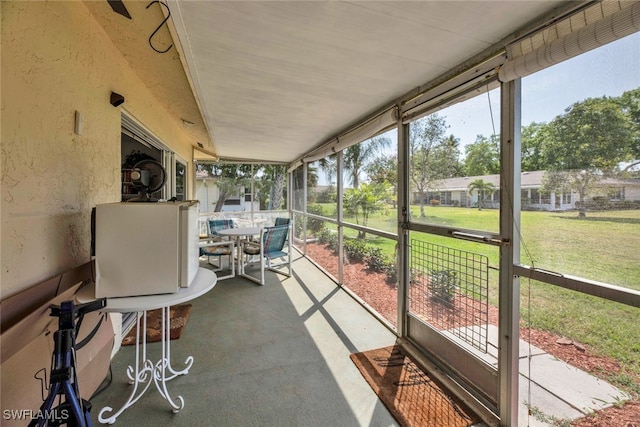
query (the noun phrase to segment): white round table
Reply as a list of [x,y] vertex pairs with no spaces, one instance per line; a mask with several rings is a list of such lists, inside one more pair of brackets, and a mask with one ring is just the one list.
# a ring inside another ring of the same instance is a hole
[[[108,417],[104,415],[113,411],[111,407],[105,407],[99,412],[98,420],[102,423],[113,424],[121,413],[135,403],[146,391],[149,387],[152,379],[162,397],[168,401],[174,413],[179,412],[184,406],[184,400],[181,395],[177,397],[177,402],[172,399],[167,390],[166,382],[180,375],[187,375],[193,363],[193,357],[189,355],[185,361],[185,368],[179,371],[174,369],[171,364],[170,345],[170,306],[179,304],[192,300],[210,291],[215,285],[217,281],[216,275],[212,271],[199,267],[195,277],[189,287],[181,288],[177,293],[111,298],[107,298],[107,304],[104,310],[108,312],[137,312],[136,356],[135,369],[131,365],[127,369],[127,374],[129,381],[134,387],[126,403],[116,412]],[[146,315],[148,310],[162,309],[162,327],[161,340],[162,354],[160,359],[154,364],[147,356],[146,327]],[[95,286],[85,286],[77,293],[76,298],[80,304],[95,300]]]
[[239,275],[242,267],[242,257],[241,248],[239,242],[240,237],[247,236],[253,236],[260,235],[264,227],[239,227],[237,228],[230,228],[217,231],[217,234],[225,236],[233,237],[236,239],[237,259],[237,268],[236,270]]

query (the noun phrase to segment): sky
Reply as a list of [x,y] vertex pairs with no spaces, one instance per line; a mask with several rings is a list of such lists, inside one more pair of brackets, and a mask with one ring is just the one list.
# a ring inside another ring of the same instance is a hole
[[[612,96],[620,96],[623,92],[640,87],[640,31],[634,34],[533,74],[522,79],[522,99],[521,122],[523,126],[536,122],[548,123],[574,103],[591,97]],[[489,136],[500,131],[500,117],[499,88],[490,92],[452,106],[437,113],[445,117],[449,128],[446,135],[452,134],[460,140],[462,155],[466,145],[475,142],[477,135]],[[392,146],[396,147],[398,133],[394,129],[384,134],[392,140]],[[324,177],[320,174],[321,184],[326,184]]]
[[[526,77],[522,79],[522,126],[527,125],[533,122],[549,122],[574,103],[591,97],[618,96],[626,91],[640,87],[640,32],[639,32]],[[464,103],[455,105],[439,113],[445,115],[450,126],[449,132],[460,138],[462,146],[474,142],[478,133],[488,137],[493,131],[488,97],[484,94]],[[499,90],[493,90],[491,94],[491,106],[496,132],[499,133]]]

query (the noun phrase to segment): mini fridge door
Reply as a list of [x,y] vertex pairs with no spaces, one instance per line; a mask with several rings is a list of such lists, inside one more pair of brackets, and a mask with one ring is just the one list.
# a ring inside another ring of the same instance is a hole
[[180,276],[179,287],[188,287],[194,279],[199,267],[199,240],[198,217],[199,216],[198,201],[189,201],[181,203],[181,225],[180,229],[181,237],[181,248],[180,253],[181,257],[180,266]]
[[95,257],[96,271],[96,297],[113,297],[160,294],[177,292],[182,287],[187,287],[196,275],[198,265],[197,202],[159,202],[155,203],[137,202],[127,202],[100,205],[96,207]]

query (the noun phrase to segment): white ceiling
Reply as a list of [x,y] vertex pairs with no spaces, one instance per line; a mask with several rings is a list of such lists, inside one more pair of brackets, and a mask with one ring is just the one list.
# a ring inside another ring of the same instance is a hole
[[480,53],[560,5],[562,1],[230,1],[175,1],[169,1],[173,21],[202,113],[217,155],[222,158],[291,162],[368,115]]

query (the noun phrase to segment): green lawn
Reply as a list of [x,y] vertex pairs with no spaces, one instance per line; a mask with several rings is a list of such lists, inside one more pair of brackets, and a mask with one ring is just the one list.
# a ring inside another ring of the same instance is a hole
[[[576,212],[557,213],[553,212],[521,212],[521,263],[544,269],[640,290],[640,210],[620,211],[588,212],[586,219],[578,219]],[[605,374],[616,384],[640,394],[640,309],[603,300],[523,278],[521,282],[521,324],[555,333],[585,344],[596,354],[611,356],[619,360],[623,367],[623,372]],[[483,210],[447,207],[425,207],[425,219],[419,219],[419,207],[412,207],[413,221],[487,231],[498,231],[498,211],[490,209]],[[491,267],[498,267],[499,252],[497,247],[454,239],[412,232],[410,238],[486,255]],[[391,209],[371,216],[367,225],[372,228],[395,232],[396,223],[395,210]],[[395,241],[368,235],[367,241],[390,255],[394,253]],[[497,305],[497,271],[492,270],[490,276],[490,302]],[[353,230],[345,230],[345,236],[355,237],[357,233]],[[335,207],[324,207],[327,214]]]

